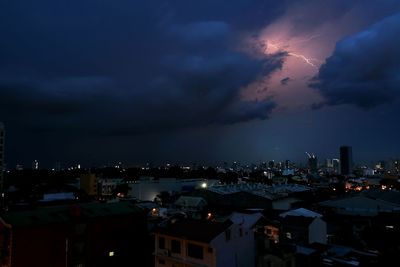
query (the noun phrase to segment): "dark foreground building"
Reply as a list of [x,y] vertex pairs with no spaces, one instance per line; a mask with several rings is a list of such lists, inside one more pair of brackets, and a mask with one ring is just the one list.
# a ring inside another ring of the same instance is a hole
[[88,203],[69,206],[44,207],[23,211],[14,211],[4,214],[0,221],[0,266],[24,267],[28,266],[59,267],[122,266],[130,265],[134,266],[140,262],[145,263],[152,256],[147,254],[148,236],[146,222],[146,215],[142,209],[128,202],[120,202],[116,203]]
[[348,146],[341,146],[340,149],[340,158],[341,174],[344,175],[350,175],[352,172],[353,166],[352,151],[352,147]]

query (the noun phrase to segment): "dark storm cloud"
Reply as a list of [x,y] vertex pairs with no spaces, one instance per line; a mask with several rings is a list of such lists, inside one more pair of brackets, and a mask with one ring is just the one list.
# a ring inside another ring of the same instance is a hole
[[290,80],[290,77],[286,77],[279,82],[283,85],[287,85]]
[[179,21],[188,23],[206,20],[208,21],[221,20],[226,22],[237,30],[244,31],[260,29],[283,13],[286,8],[288,3],[284,1],[247,0],[237,0],[233,1],[219,0],[209,0],[195,1],[177,0],[165,5],[165,7],[171,18],[175,16]]
[[[325,64],[320,69],[319,73],[311,85],[319,91],[325,99],[325,104],[329,105],[352,104],[360,107],[366,109],[372,108],[397,99],[400,95],[400,78],[399,74],[400,68],[400,13],[385,19],[365,30],[338,42],[332,56],[327,59]],[[316,104],[315,108],[321,107],[321,104]]]
[[[239,31],[258,29],[282,10],[282,6],[267,4],[263,1],[234,1],[225,9],[226,1],[214,1],[171,3],[167,1],[152,1],[148,3],[135,3],[131,1],[120,1],[117,6],[108,1],[45,1],[38,3],[10,1],[3,5],[0,18],[0,33],[3,40],[0,45],[0,120],[27,130],[56,132],[75,131],[99,135],[119,135],[155,132],[179,128],[215,124],[230,124],[257,119],[266,119],[275,105],[272,99],[256,102],[241,100],[240,90],[262,75],[267,75],[280,68],[285,54],[255,59],[235,49]],[[251,11],[258,7],[256,16],[251,16]]]
[[[324,1],[316,0],[289,0],[291,1],[286,1],[288,13],[286,15],[290,17],[292,23],[290,31],[293,36],[297,36],[304,37],[304,32],[311,32],[315,29],[330,23],[339,21],[347,16],[352,16],[352,24],[357,25],[369,25],[386,17],[395,14],[400,8],[400,2],[396,0],[328,0]],[[320,32],[318,37],[331,34],[328,32]],[[354,25],[347,25],[345,25],[350,28]]]

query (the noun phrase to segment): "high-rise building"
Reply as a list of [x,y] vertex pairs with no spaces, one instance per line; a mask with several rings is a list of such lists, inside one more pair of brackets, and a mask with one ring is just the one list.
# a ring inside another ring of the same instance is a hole
[[90,196],[95,196],[98,194],[98,190],[97,179],[96,175],[91,173],[87,173],[89,174],[84,174],[80,176],[80,189],[84,191]]
[[308,157],[307,165],[310,172],[311,173],[316,173],[318,170],[318,160],[316,156],[312,153],[311,154],[307,152],[306,153]]
[[272,169],[273,168],[275,167],[275,163],[274,160],[272,160],[268,162],[268,167]]
[[352,151],[352,147],[348,146],[341,146],[340,149],[340,166],[341,174],[344,175],[348,175],[352,173],[353,166]]
[[4,152],[5,136],[5,132],[3,123],[0,122],[0,194],[3,194],[4,190],[3,191],[4,173]]
[[333,159],[326,159],[325,166],[326,164],[326,168],[333,168]]
[[338,159],[332,159],[332,165],[333,171],[337,174],[339,174],[340,170],[340,160]]
[[289,169],[291,166],[291,164],[290,160],[285,160],[285,169]]
[[38,170],[39,168],[39,162],[36,160],[35,159],[32,163],[32,169],[34,170]]
[[318,170],[318,161],[317,159],[314,155],[308,159],[308,167],[311,173],[316,173]]

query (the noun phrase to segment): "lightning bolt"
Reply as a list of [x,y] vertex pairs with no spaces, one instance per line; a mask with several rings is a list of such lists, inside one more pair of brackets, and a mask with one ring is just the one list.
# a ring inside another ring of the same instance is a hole
[[[267,42],[267,46],[265,50],[263,51],[266,53],[268,53],[268,48],[273,48],[274,50],[283,51],[287,53],[289,55],[298,58],[302,60],[307,64],[315,68],[317,68],[317,66],[312,62],[316,62],[319,60],[312,58],[308,57],[303,54],[295,53],[296,52],[285,51],[284,46],[283,47],[281,43],[275,43]],[[307,39],[308,40],[315,38],[315,36],[313,36]]]
[[316,34],[312,35],[306,38],[300,39],[292,43],[295,44],[302,43],[310,41],[317,38],[321,36],[323,36],[323,34]]
[[317,66],[311,62],[316,59],[311,58],[307,58],[307,57],[301,54],[297,54],[292,52],[288,52],[288,55],[295,56],[293,57],[299,58],[305,61],[306,63],[315,68],[317,68]]

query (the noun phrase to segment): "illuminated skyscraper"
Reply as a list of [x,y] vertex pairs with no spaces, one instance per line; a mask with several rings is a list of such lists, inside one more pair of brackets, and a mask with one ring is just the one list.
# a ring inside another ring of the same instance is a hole
[[39,168],[39,162],[36,160],[35,159],[32,163],[32,169],[34,170],[38,170]]
[[353,161],[352,156],[352,147],[348,146],[341,146],[340,149],[340,166],[341,174],[343,175],[347,175],[352,174]]
[[341,173],[340,172],[340,160],[338,159],[332,159],[332,163],[333,171],[337,174]]
[[311,154],[307,152],[306,153],[308,157],[308,163],[307,161],[308,168],[311,174],[312,173],[316,173],[318,170],[318,160],[316,156],[312,153]]

